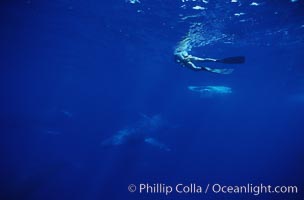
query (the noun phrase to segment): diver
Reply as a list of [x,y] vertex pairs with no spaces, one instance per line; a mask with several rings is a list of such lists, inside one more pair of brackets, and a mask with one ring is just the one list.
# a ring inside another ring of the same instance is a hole
[[204,58],[202,58],[190,55],[186,50],[182,48],[182,49],[177,48],[174,53],[175,61],[179,63],[184,67],[187,67],[195,71],[206,71],[214,73],[223,74],[231,74],[234,70],[235,69],[227,68],[223,68],[219,69],[206,67],[202,66],[196,66],[193,61],[202,62],[217,62],[227,64],[241,64],[245,62],[245,57],[243,56],[230,57],[222,59]]

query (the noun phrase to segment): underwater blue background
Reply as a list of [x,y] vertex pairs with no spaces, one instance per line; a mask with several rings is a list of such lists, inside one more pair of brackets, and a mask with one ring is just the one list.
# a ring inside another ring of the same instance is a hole
[[[304,161],[303,135],[304,131],[304,70],[302,61],[304,54],[304,1],[258,1],[258,6],[251,5],[251,1],[211,1],[207,3],[174,1],[146,0],[134,4],[123,0],[107,1],[85,0],[17,1],[2,1],[0,7],[1,23],[0,36],[1,78],[0,128],[1,134],[1,199],[61,200],[106,199],[303,199]],[[229,42],[218,41],[191,49],[193,55],[219,58],[240,55],[246,56],[246,64],[231,66],[236,70],[230,75],[221,75],[204,72],[194,72],[175,63],[173,57],[174,48],[187,34],[192,23],[203,23],[206,34],[218,31],[234,39]],[[217,183],[225,185],[242,185],[247,184],[298,185],[300,194],[263,194],[259,196],[248,194],[174,194],[167,196],[163,194],[142,194],[128,192],[128,184],[161,183],[169,185],[194,183],[203,185]],[[143,116],[162,116],[162,128],[152,133],[172,151],[164,151],[141,142],[134,142],[108,147],[101,145],[103,141],[126,127],[134,127]],[[233,88],[231,94],[206,98],[187,89],[191,85],[222,85]],[[192,10],[196,4],[204,5],[207,10]],[[202,15],[182,20],[183,17],[195,15],[202,11]],[[242,12],[242,16],[233,15]]]

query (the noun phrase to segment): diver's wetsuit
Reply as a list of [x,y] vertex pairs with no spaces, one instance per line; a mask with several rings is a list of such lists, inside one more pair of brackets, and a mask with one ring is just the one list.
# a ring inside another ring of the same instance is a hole
[[217,59],[207,58],[201,58],[190,55],[189,55],[187,51],[180,50],[176,50],[174,53],[175,61],[179,63],[184,67],[187,67],[195,71],[205,71],[222,74],[231,74],[233,71],[233,69],[217,69],[206,67],[201,66],[201,67],[196,66],[192,61],[205,62],[217,62]]

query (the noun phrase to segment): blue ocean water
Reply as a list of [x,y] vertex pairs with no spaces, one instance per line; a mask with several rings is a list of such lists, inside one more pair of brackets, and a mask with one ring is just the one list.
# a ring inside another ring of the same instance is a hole
[[[56,0],[51,1],[19,0],[13,1],[2,1],[0,6],[1,24],[0,34],[1,44],[1,102],[0,106],[1,132],[1,187],[0,200],[43,200],[158,199],[303,199],[304,177],[303,119],[304,115],[304,72],[302,60],[304,55],[304,4],[302,0],[261,1],[229,0],[177,1],[145,0],[86,1]],[[207,67],[234,68],[234,73],[227,75],[188,70],[174,61],[174,51],[182,40],[189,40],[189,54],[201,57],[222,58],[241,55],[246,57],[246,63],[230,65],[218,63],[204,63]],[[215,184],[226,186],[240,186],[245,185],[298,186],[298,194],[278,193],[266,194],[216,193],[210,189]],[[167,195],[160,191],[140,191],[140,183],[151,186],[174,186],[178,184],[202,186],[203,192],[182,193],[174,192]],[[202,92],[189,90],[189,86],[222,86],[228,88],[230,92],[223,93],[206,90]],[[130,183],[138,187],[135,192],[128,191]],[[206,195],[205,190],[209,183],[210,187]]]

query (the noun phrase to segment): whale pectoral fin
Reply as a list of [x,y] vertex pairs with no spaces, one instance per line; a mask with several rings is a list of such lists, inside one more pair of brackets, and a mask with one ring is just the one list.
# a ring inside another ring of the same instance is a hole
[[171,149],[164,144],[159,142],[159,141],[153,138],[145,138],[145,143],[149,144],[162,150],[169,151],[171,151]]
[[235,69],[225,68],[218,69],[216,68],[202,67],[201,66],[202,70],[205,70],[209,72],[220,74],[231,74],[234,70]]

